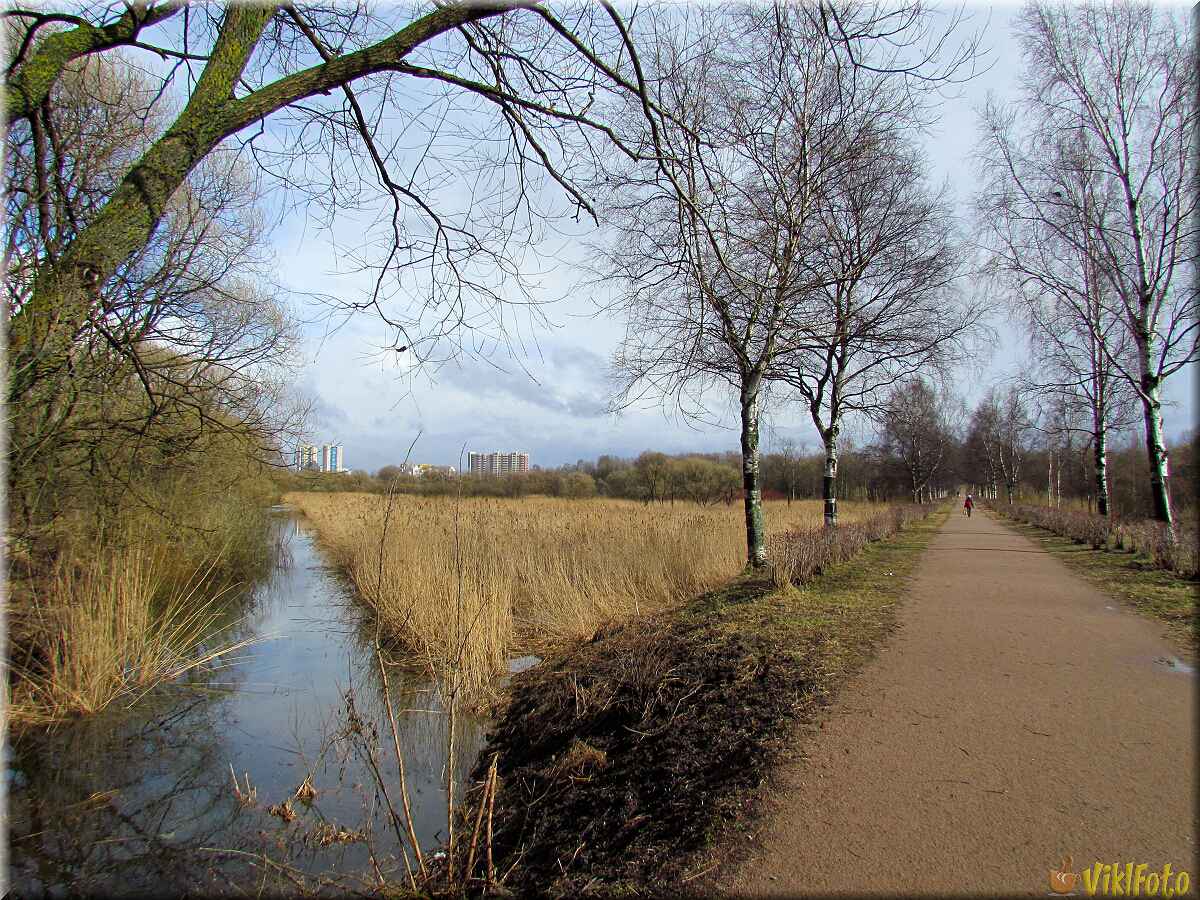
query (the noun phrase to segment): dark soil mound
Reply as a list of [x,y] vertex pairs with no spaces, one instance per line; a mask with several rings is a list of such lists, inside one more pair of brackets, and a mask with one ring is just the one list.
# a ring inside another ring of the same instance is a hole
[[723,824],[739,816],[749,790],[760,784],[799,712],[813,703],[819,693],[800,660],[821,656],[782,648],[759,636],[745,637],[710,621],[666,616],[610,628],[566,656],[517,676],[476,774],[481,779],[493,754],[499,754],[500,790],[496,802],[494,849],[497,876],[506,876],[504,886],[517,892],[567,895],[644,889],[653,884],[678,884],[691,854],[707,846]]

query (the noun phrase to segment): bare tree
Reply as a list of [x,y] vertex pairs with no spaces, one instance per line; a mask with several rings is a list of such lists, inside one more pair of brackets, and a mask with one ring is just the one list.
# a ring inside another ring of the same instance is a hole
[[[122,159],[118,177],[93,198],[94,214],[29,273],[27,296],[7,321],[10,402],[19,401],[46,374],[66,366],[77,335],[87,331],[108,287],[150,245],[190,176],[220,147],[233,147],[299,204],[315,204],[332,218],[340,211],[381,213],[380,228],[368,234],[360,262],[377,273],[372,291],[342,304],[345,309],[372,309],[392,328],[393,345],[426,362],[457,351],[466,334],[503,335],[505,308],[530,236],[543,218],[530,178],[542,173],[559,186],[573,209],[590,215],[593,205],[577,185],[576,170],[588,168],[590,137],[616,137],[589,112],[604,106],[606,92],[638,91],[626,76],[631,52],[625,23],[612,7],[577,7],[560,16],[547,7],[518,0],[480,4],[442,4],[418,11],[269,4],[218,6],[166,0],[115,7],[57,5],[10,9],[4,14],[15,30],[5,90],[7,124],[28,133],[37,154],[53,139],[43,128],[59,82],[77,60],[122,53],[158,81],[158,89],[145,96],[138,118],[148,126],[137,152]],[[463,171],[475,178],[456,199],[448,199],[445,187]],[[389,131],[384,123],[402,109],[400,126]],[[482,129],[490,129],[488,141],[469,140]],[[181,96],[180,109],[155,117]]]
[[[1103,368],[1121,377],[1140,402],[1150,465],[1151,488],[1156,519],[1172,524],[1160,393],[1166,379],[1200,357],[1200,301],[1190,277],[1195,265],[1195,194],[1184,184],[1196,130],[1195,73],[1182,18],[1167,8],[1112,2],[1075,6],[1029,3],[1018,23],[1026,64],[1022,98],[1013,110],[992,105],[984,115],[984,161],[988,174],[989,214],[999,214],[990,247],[1002,267],[1031,289],[1039,288],[1070,308],[1074,323],[1089,332],[1093,351],[1103,357]],[[1107,323],[1119,322],[1125,334],[1116,340]]]
[[903,469],[914,504],[932,498],[934,479],[948,468],[948,461],[955,442],[950,418],[951,404],[949,398],[921,376],[912,376],[895,386],[876,414],[881,426],[881,449],[884,457],[894,459]]
[[901,136],[868,132],[861,158],[849,165],[819,196],[804,264],[812,286],[794,307],[781,354],[772,376],[794,388],[822,439],[826,455],[823,488],[825,526],[837,525],[838,439],[846,414],[878,411],[894,383],[954,361],[981,315],[980,305],[962,300],[955,291],[963,257],[952,236],[955,221],[947,203],[936,198],[924,182],[923,159]]
[[1011,148],[1002,146],[1009,123],[994,107],[986,112],[986,135],[980,156],[985,182],[977,200],[977,220],[991,251],[991,269],[1008,288],[1014,311],[1028,329],[1033,365],[1022,379],[1023,391],[1041,396],[1059,395],[1052,403],[1073,407],[1082,403],[1088,409],[1088,431],[1093,451],[1093,476],[1099,514],[1108,515],[1107,445],[1111,430],[1131,423],[1137,397],[1114,363],[1115,358],[1133,363],[1134,348],[1108,279],[1102,278],[1087,223],[1092,209],[1115,199],[1098,194],[1099,183],[1082,134],[1061,135],[1057,147],[1027,148],[1024,165],[1041,165],[1049,195],[1064,211],[1063,217],[1053,222],[1026,217],[1019,188],[1010,176]]
[[998,411],[993,403],[981,402],[971,414],[963,447],[963,477],[974,486],[977,493],[990,499],[997,499],[1000,473],[994,437],[997,427]]
[[1013,504],[1023,462],[1030,447],[1035,425],[1019,388],[1015,386],[1001,394],[994,388],[981,400],[973,415],[967,443],[980,442],[989,471],[988,476],[994,495],[997,477],[1004,480],[1008,504]]
[[[220,150],[203,160],[169,201],[154,237],[100,286],[86,320],[65,337],[70,352],[16,372],[8,406],[10,487],[17,530],[51,519],[73,481],[108,474],[124,494],[138,493],[129,473],[152,459],[181,459],[215,432],[237,432],[260,457],[291,422],[283,396],[292,341],[289,318],[274,295],[259,186],[247,165]],[[59,259],[78,234],[92,222],[161,117],[147,105],[156,88],[118,59],[91,57],[70,63],[32,117],[11,127],[6,141],[5,311],[9,319],[22,316],[33,301],[38,272]]]
[[682,409],[703,411],[711,389],[724,385],[736,396],[740,427],[748,567],[765,565],[765,535],[761,501],[759,435],[764,381],[778,351],[780,335],[800,272],[803,229],[821,173],[845,146],[832,115],[836,70],[828,63],[829,46],[823,32],[793,32],[785,9],[775,8],[770,15],[713,8],[694,12],[695,21],[657,33],[651,63],[657,103],[664,112],[656,124],[663,155],[655,166],[623,167],[612,176],[621,186],[608,211],[622,236],[608,259],[625,290],[618,304],[627,317],[626,338],[614,361],[625,403],[651,392],[673,399]]
[[787,501],[789,506],[795,498],[795,493],[797,476],[798,448],[793,440],[788,439],[784,441],[780,450],[780,455],[782,462],[784,482],[787,490]]
[[615,361],[625,403],[651,392],[671,399],[680,409],[706,411],[714,387],[726,387],[736,399],[740,424],[748,567],[766,563],[759,465],[759,428],[765,385],[778,374],[780,352],[800,345],[796,337],[837,327],[801,305],[825,272],[812,257],[820,196],[865,160],[877,156],[890,161],[886,139],[915,121],[922,93],[901,77],[912,72],[887,55],[883,63],[861,44],[885,40],[885,19],[898,27],[889,34],[902,43],[923,20],[918,6],[896,21],[876,6],[803,8],[780,4],[761,8],[739,7],[706,9],[650,35],[646,64],[656,106],[654,165],[625,166],[609,176],[621,188],[609,209],[620,235],[609,270],[625,288],[617,306],[628,316],[627,337]]

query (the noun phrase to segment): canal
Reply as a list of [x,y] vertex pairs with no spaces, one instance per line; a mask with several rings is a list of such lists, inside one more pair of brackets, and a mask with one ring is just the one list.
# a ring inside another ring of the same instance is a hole
[[[257,641],[215,669],[154,691],[131,707],[112,709],[47,733],[23,735],[4,748],[8,809],[10,889],[19,895],[142,894],[292,892],[317,887],[336,892],[404,879],[405,868],[386,802],[400,808],[399,777],[374,653],[371,627],[346,581],[325,563],[311,531],[289,511],[279,509],[274,521],[281,558],[273,574],[245,596],[239,630]],[[423,847],[432,852],[445,837],[447,721],[432,682],[412,676],[413,667],[396,665],[389,674],[416,834]],[[456,783],[463,785],[484,737],[485,720],[459,713],[456,728]],[[307,780],[316,794],[296,793]]]

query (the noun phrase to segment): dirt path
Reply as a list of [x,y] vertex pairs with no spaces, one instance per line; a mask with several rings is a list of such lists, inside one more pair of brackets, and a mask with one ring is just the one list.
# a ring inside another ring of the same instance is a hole
[[834,713],[809,749],[808,758],[785,769],[776,803],[743,865],[720,885],[723,890],[755,896],[842,893],[1049,893],[1048,874],[1065,854],[1073,855],[1076,872],[1096,861],[1148,863],[1152,872],[1167,862],[1190,873],[1193,892],[1197,883],[1194,673],[1155,661],[1173,655],[1156,625],[1120,608],[1031,542],[978,512],[970,521],[954,514],[923,558],[900,618],[900,628],[874,662],[843,690]]

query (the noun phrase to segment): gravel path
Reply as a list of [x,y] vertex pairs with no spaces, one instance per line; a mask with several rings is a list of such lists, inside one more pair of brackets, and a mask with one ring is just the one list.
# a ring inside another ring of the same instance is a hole
[[806,758],[784,769],[776,801],[743,864],[720,885],[725,891],[756,896],[843,893],[1049,894],[1049,872],[1069,853],[1076,873],[1096,861],[1147,863],[1151,870],[1186,868],[1196,889],[1196,676],[1189,667],[1167,663],[1174,656],[1156,624],[1124,610],[1031,542],[978,511],[971,520],[954,514],[929,546],[900,615],[900,627],[876,660],[843,690],[829,721],[807,748]]

